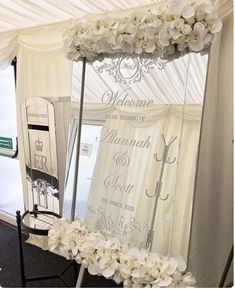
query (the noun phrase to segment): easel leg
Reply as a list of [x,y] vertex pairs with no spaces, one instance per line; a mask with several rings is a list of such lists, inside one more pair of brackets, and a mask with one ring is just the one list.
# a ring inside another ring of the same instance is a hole
[[16,211],[16,219],[18,231],[19,250],[20,256],[20,264],[21,282],[22,288],[25,288],[26,283],[25,272],[24,264],[23,249],[22,239],[21,224],[21,216],[20,211]]
[[76,286],[76,288],[81,288],[81,287],[83,280],[86,268],[85,270],[85,267],[81,264],[79,272],[77,281]]

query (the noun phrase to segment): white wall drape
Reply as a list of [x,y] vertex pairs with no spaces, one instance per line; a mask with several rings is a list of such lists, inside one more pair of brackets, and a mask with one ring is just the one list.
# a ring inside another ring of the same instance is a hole
[[[219,40],[211,50],[211,54],[209,62],[208,79],[206,89],[206,98],[204,118],[202,130],[202,137],[200,153],[193,219],[189,262],[191,270],[195,276],[199,287],[218,287],[219,281],[221,277],[231,248],[233,243],[233,175],[233,148],[232,144],[233,134],[233,72],[232,68],[233,50],[233,14],[225,20],[220,42]],[[233,280],[233,269],[225,284],[226,285]]]

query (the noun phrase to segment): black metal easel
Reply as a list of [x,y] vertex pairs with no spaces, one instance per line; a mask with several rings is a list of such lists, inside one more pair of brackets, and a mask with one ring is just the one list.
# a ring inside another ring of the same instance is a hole
[[60,218],[60,216],[53,212],[45,211],[38,211],[37,209],[37,205],[34,205],[34,207],[33,211],[26,211],[21,217],[20,211],[16,211],[16,219],[18,231],[19,250],[20,260],[20,264],[21,282],[22,288],[25,288],[27,282],[32,281],[46,280],[55,279],[60,279],[66,287],[70,287],[67,283],[63,276],[67,271],[67,270],[73,266],[74,270],[74,283],[76,284],[78,273],[78,265],[75,260],[71,261],[71,262],[61,273],[53,275],[34,276],[26,277],[24,262],[23,244],[22,237],[22,227],[27,233],[31,233],[33,234],[47,236],[48,234],[48,230],[44,229],[37,229],[29,227],[22,222],[25,216],[29,215],[28,214],[36,216],[39,214],[43,214],[52,215],[56,217]]

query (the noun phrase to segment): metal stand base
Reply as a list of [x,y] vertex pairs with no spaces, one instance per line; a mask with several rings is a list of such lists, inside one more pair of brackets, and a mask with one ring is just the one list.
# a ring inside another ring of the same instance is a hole
[[20,260],[20,264],[21,282],[22,288],[26,288],[26,283],[32,281],[46,280],[55,279],[60,279],[66,287],[70,287],[67,283],[63,277],[63,276],[72,265],[74,269],[74,283],[76,283],[76,279],[78,275],[78,264],[73,260],[61,273],[53,275],[34,276],[26,277],[24,263],[23,244],[22,237],[22,233],[21,226],[22,218],[19,210],[16,213],[16,218],[18,233],[19,248]]

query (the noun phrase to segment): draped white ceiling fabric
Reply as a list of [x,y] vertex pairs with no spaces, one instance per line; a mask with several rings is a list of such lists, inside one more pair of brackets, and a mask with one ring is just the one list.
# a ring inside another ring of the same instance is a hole
[[[89,13],[103,13],[123,9],[128,9],[142,5],[146,5],[162,1],[163,0],[36,0],[0,0],[0,32],[12,30],[18,30],[23,28],[47,24],[57,22],[65,21],[74,18],[79,18]],[[219,0],[220,14],[223,17],[227,15],[233,7],[233,0]],[[215,3],[215,0],[211,1]]]

